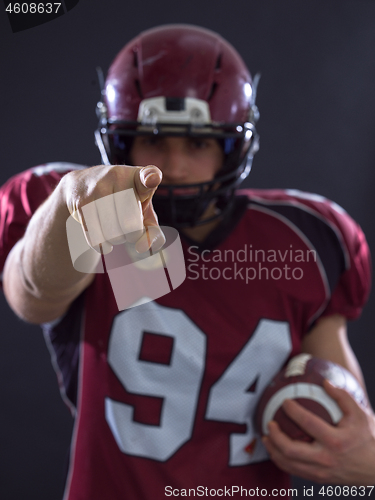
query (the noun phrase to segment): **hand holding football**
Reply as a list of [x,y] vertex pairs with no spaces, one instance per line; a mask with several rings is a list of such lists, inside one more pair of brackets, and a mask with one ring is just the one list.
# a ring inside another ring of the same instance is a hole
[[341,366],[329,361],[314,357],[308,354],[301,354],[291,359],[285,368],[278,373],[264,392],[258,405],[255,417],[256,428],[261,435],[268,435],[268,423],[272,420],[276,421],[283,432],[293,439],[310,442],[314,439],[309,435],[287,416],[282,407],[283,402],[288,399],[293,399],[306,408],[333,425],[337,424],[343,415],[339,406],[326,392],[323,387],[323,383],[326,379],[336,386],[349,392],[357,402],[366,407],[367,403],[363,389],[351,373]]

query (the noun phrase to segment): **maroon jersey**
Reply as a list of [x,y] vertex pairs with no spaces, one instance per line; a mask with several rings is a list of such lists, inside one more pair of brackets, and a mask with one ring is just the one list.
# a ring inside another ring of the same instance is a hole
[[[76,415],[65,500],[151,499],[207,493],[212,489],[220,496],[240,496],[242,489],[271,490],[289,487],[288,476],[271,463],[253,425],[254,411],[262,391],[289,358],[299,352],[303,337],[321,316],[339,313],[352,320],[359,315],[369,291],[371,274],[368,248],[361,229],[341,208],[322,197],[296,191],[274,190],[240,190],[231,211],[202,245],[183,239],[187,276],[182,285],[159,299],[119,312],[107,274],[98,274],[90,287],[76,300],[63,318],[44,328],[64,397]],[[0,264],[4,263],[7,253],[22,234],[32,213],[54,187],[66,168],[73,168],[66,164],[56,171],[31,170],[10,180],[1,191],[1,223]]]

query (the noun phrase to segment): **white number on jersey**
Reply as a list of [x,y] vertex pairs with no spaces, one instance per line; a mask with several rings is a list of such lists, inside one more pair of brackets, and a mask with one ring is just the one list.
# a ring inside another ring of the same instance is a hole
[[[107,398],[105,402],[106,419],[121,450],[131,455],[146,457],[161,461],[167,460],[184,443],[191,437],[201,381],[203,376],[206,345],[206,337],[182,311],[165,308],[153,302],[126,311],[115,318],[109,345],[108,362],[126,389],[132,393],[164,398],[160,423],[160,427],[138,423],[133,420],[134,407]],[[170,365],[152,363],[138,359],[144,331],[155,332],[174,338],[174,346]]]
[[[115,318],[109,343],[108,362],[127,391],[135,394],[164,398],[159,426],[137,423],[133,418],[134,410],[133,406],[107,398],[105,402],[105,413],[108,424],[121,451],[127,454],[149,458],[160,461],[168,460],[179,448],[191,438],[205,366],[206,352],[206,336],[182,311],[165,307],[153,302],[123,312]],[[263,319],[259,324],[247,343],[216,383],[211,388],[205,417],[210,420],[247,424],[246,434],[231,434],[229,465],[234,466],[264,460],[267,456],[264,447],[257,447],[253,456],[243,451],[255,436],[252,421],[253,413],[261,394],[272,378],[281,368],[292,350],[289,327],[287,323]],[[145,330],[172,337],[174,345],[169,366],[138,359]],[[248,392],[249,387],[256,381],[255,392]]]
[[[256,447],[253,456],[245,452],[245,448],[254,439],[253,416],[260,396],[275,374],[280,370],[290,354],[292,348],[288,323],[262,319],[247,343],[217,382],[212,386],[209,397],[206,418],[213,420],[243,424],[247,424],[247,432],[243,434],[231,434],[230,439],[230,452],[229,465],[236,466],[267,459],[267,453],[264,447]],[[255,383],[256,391],[249,391],[250,386]]]

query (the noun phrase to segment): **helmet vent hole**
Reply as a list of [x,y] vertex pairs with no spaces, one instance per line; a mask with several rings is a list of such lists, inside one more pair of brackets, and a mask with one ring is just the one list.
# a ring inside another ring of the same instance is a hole
[[141,99],[143,99],[143,94],[141,88],[140,83],[138,79],[136,79],[134,83],[135,83],[136,89]]
[[208,96],[207,101],[210,101],[214,95],[216,91],[218,85],[215,81],[212,85],[210,92]]
[[221,69],[222,54],[219,54],[219,55],[216,62],[215,70],[217,70]]
[[136,51],[133,51],[133,66],[136,68],[138,68],[138,55]]

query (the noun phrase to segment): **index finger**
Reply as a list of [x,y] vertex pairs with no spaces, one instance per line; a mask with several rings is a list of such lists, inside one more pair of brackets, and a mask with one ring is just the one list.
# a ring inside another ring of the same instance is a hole
[[317,441],[324,442],[330,438],[335,430],[335,427],[322,418],[311,411],[305,408],[295,400],[289,399],[283,403],[283,408],[288,417],[294,421],[300,428]]

